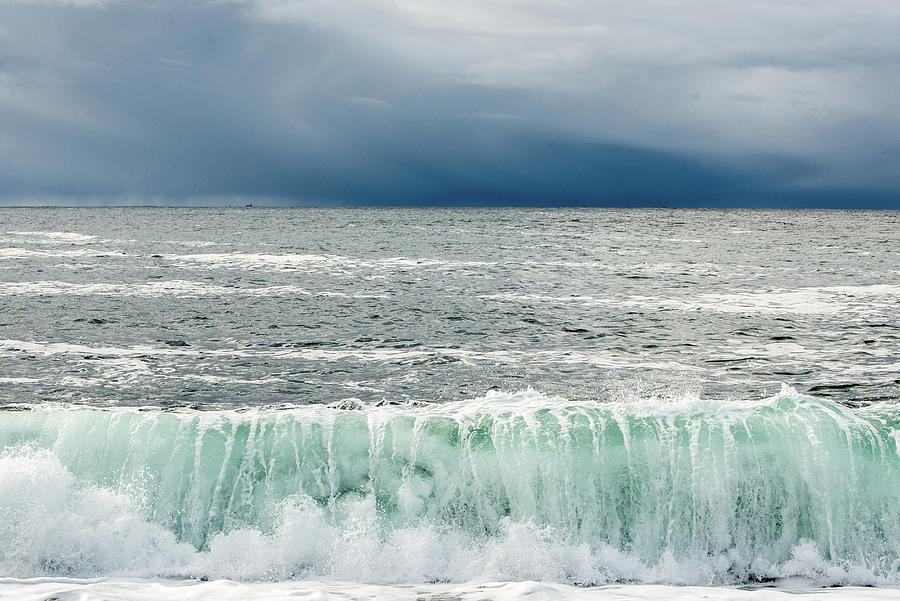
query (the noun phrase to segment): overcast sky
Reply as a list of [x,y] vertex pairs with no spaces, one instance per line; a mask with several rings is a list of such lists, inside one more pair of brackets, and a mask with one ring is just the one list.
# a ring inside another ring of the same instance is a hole
[[291,202],[321,204],[469,204],[900,207],[900,2],[895,0],[760,0],[738,3],[719,0],[250,0],[0,0],[0,203]]

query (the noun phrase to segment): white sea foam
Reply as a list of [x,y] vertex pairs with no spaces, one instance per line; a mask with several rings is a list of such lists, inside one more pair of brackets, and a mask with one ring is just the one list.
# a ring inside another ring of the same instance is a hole
[[882,364],[868,365],[848,365],[842,361],[838,354],[833,360],[836,369],[847,376],[853,375],[871,377],[874,375],[893,375],[900,374],[900,361],[887,362]]
[[241,288],[208,284],[203,282],[182,280],[170,280],[146,283],[72,283],[60,281],[45,281],[11,282],[0,283],[0,295],[23,295],[130,296],[152,297],[165,296],[192,297],[231,295],[262,296],[305,295],[312,294],[304,288],[290,285]]
[[[817,287],[808,287],[791,290],[753,291],[733,293],[711,293],[699,295],[693,300],[677,300],[661,302],[662,306],[669,306],[686,310],[699,309],[731,313],[795,314],[834,314],[852,308],[855,312],[864,313],[875,311],[900,303],[900,286],[885,284],[869,285]],[[862,297],[861,303],[857,298]]]
[[53,565],[41,565],[52,558],[67,558],[79,575],[94,573],[160,573],[173,561],[186,561],[194,551],[189,544],[178,543],[172,533],[141,518],[137,501],[126,494],[98,487],[79,487],[73,476],[50,451],[26,449],[6,449],[0,457],[0,505],[4,518],[0,523],[0,538],[3,542],[0,552],[0,565],[4,573],[33,575],[35,571],[53,570]]
[[882,310],[900,304],[900,286],[887,284],[820,287],[808,287],[791,290],[751,291],[731,293],[704,293],[691,297],[665,298],[635,295],[622,298],[574,294],[568,296],[504,293],[485,295],[481,298],[521,302],[575,303],[591,306],[628,306],[656,310],[665,308],[687,311],[698,310],[727,313],[768,314],[815,314],[828,315],[851,309],[861,314]]
[[52,231],[8,231],[7,235],[18,238],[20,242],[24,242],[38,244],[57,244],[61,243],[76,244],[89,244],[97,241],[97,236],[78,233],[74,232]]
[[37,342],[5,339],[0,341],[0,355],[9,355],[10,353],[23,352],[48,356],[64,354],[97,355],[112,357],[124,357],[144,355],[173,355],[198,354],[198,351],[189,348],[177,347],[142,345],[136,345],[129,347],[95,346],[63,342]]
[[452,269],[481,267],[495,263],[479,261],[459,261],[424,258],[393,257],[366,259],[337,255],[244,253],[235,252],[231,253],[175,254],[164,255],[163,258],[185,268],[217,268],[251,270],[294,270],[299,269],[355,272],[361,270],[392,270],[426,268],[443,268]]
[[38,378],[18,377],[0,377],[0,384],[8,384],[29,383],[33,383],[42,381]]
[[20,579],[0,578],[0,595],[11,601],[42,601],[49,598],[64,601],[191,601],[202,600],[227,601],[282,601],[286,599],[317,601],[354,601],[358,600],[407,601],[449,600],[460,601],[569,601],[792,601],[800,595],[803,601],[894,601],[900,594],[900,589],[848,587],[827,589],[804,587],[800,584],[787,582],[780,587],[741,589],[734,587],[677,587],[661,585],[613,585],[594,587],[582,587],[533,581],[476,581],[460,584],[375,585],[338,581],[309,581],[262,583],[241,583],[230,580],[214,580],[206,582],[190,580],[116,578],[81,579],[67,578],[50,578]]
[[660,369],[689,372],[698,370],[695,366],[681,364],[674,361],[636,361],[630,354],[611,351],[589,352],[554,349],[478,351],[454,348],[429,347],[423,348],[351,348],[339,349],[317,348],[225,348],[213,349],[144,344],[127,347],[93,346],[64,342],[7,340],[0,340],[0,356],[9,356],[22,352],[47,356],[58,355],[91,355],[93,363],[98,358],[107,361],[117,358],[152,356],[201,356],[269,357],[329,362],[348,361],[406,364],[444,358],[460,361],[468,365],[518,364],[528,362],[565,365],[580,364],[594,367]]
[[222,245],[222,242],[217,242],[201,240],[168,240],[163,242],[165,245],[172,245],[199,248],[205,248]]
[[372,294],[351,294],[333,291],[321,291],[311,292],[305,288],[293,285],[257,286],[244,287],[215,285],[197,281],[183,280],[168,280],[144,283],[111,283],[107,282],[89,283],[73,283],[56,281],[0,282],[0,296],[11,295],[36,295],[117,296],[154,297],[172,296],[186,298],[194,298],[212,296],[255,296],[259,297],[282,296],[328,296],[352,298],[382,298],[386,295]]
[[833,296],[817,289],[805,289],[786,291],[757,291],[734,293],[711,293],[698,295],[695,299],[664,301],[660,305],[685,310],[704,310],[728,313],[752,313],[775,314],[795,313],[800,314],[833,314],[841,310],[842,306]]
[[354,265],[354,261],[348,258],[333,255],[295,254],[234,253],[176,254],[163,255],[164,259],[186,266],[245,269],[290,269],[308,265],[324,265],[338,267],[348,267]]
[[239,378],[209,374],[187,374],[182,377],[188,380],[193,380],[218,385],[241,385],[264,386],[285,382],[284,378],[272,377],[265,377],[250,379]]
[[46,249],[38,250],[15,247],[0,248],[0,260],[10,260],[30,258],[75,257],[95,256],[101,254],[122,256],[126,254],[119,251],[102,251],[95,249],[84,248],[70,249]]
[[852,296],[863,296],[867,297],[878,296],[900,297],[900,285],[888,284],[873,284],[869,285],[853,285],[831,286],[820,287],[819,290]]

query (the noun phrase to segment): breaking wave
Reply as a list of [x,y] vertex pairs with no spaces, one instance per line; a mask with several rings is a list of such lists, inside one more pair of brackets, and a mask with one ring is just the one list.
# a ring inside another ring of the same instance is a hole
[[224,411],[110,409],[40,405],[0,414],[0,573],[18,577],[53,575],[205,576],[255,580],[334,578],[375,583],[468,581],[477,578],[546,580],[581,585],[626,582],[685,584],[733,584],[801,576],[820,584],[899,584],[900,575],[900,405],[887,403],[857,410],[798,394],[786,386],[776,398],[742,403],[693,400],[670,404],[570,402],[529,391],[514,394],[494,393],[472,401],[425,406],[344,404],[342,409],[322,406]]

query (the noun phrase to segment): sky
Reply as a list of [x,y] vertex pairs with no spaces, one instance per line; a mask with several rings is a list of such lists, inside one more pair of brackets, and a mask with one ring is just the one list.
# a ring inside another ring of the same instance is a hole
[[0,204],[222,204],[680,206],[900,208],[900,2],[895,0],[756,0],[752,2],[701,0],[0,0]]

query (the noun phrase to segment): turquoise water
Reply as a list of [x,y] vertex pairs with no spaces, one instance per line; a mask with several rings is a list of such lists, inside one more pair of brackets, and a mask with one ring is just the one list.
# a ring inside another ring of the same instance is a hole
[[[420,541],[430,563],[422,578],[453,579],[462,566],[522,535],[521,549],[505,560],[508,576],[529,570],[531,559],[517,556],[531,548],[565,550],[556,579],[586,584],[626,579],[689,580],[694,569],[693,582],[734,583],[779,577],[799,553],[812,553],[839,582],[896,582],[900,552],[900,408],[892,403],[857,410],[785,390],[777,398],[741,404],[687,400],[666,405],[569,402],[529,392],[423,407],[400,406],[199,412],[45,406],[1,414],[0,437],[7,461],[50,461],[71,479],[66,495],[85,488],[124,493],[141,501],[130,510],[182,543],[160,572],[196,573],[198,559],[227,544],[233,561],[257,548],[242,549],[241,535],[260,540],[270,556],[290,536],[297,565],[280,555],[258,577],[328,576],[341,569],[340,546],[356,536],[374,554],[397,553],[397,536],[423,531],[436,542]],[[65,573],[104,572],[107,559],[22,557],[6,540],[2,557],[4,573],[27,574],[51,567]],[[24,514],[6,526],[6,536],[29,537],[29,517]],[[301,530],[292,534],[284,529],[293,519]]]

